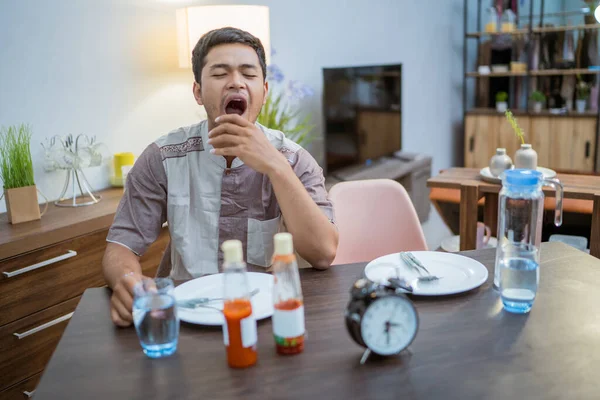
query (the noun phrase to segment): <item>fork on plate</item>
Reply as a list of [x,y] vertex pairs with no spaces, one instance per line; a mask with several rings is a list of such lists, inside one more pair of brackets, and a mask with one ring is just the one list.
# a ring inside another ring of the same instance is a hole
[[[214,307],[207,306],[208,303],[225,300],[221,297],[218,298],[214,297],[215,298],[207,297],[199,297],[201,298],[189,299],[177,301],[177,306],[184,308],[191,308],[191,309],[199,307],[203,307],[214,308]],[[258,293],[259,293],[260,289],[256,288],[249,293],[249,296],[252,297]]]
[[416,279],[422,282],[434,281],[438,280],[442,278],[441,276],[433,275],[429,271],[414,255],[409,252],[399,252],[400,259],[408,266],[412,269],[418,271],[419,275]]

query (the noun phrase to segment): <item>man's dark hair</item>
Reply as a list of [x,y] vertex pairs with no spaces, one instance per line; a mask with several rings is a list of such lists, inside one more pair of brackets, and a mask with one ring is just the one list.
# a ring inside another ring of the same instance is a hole
[[259,39],[246,31],[231,27],[216,29],[208,32],[201,37],[192,51],[192,66],[195,79],[197,83],[201,84],[201,72],[206,63],[205,58],[209,51],[214,47],[224,44],[231,44],[238,43],[246,45],[254,49],[257,54],[263,74],[263,79],[266,79],[266,60],[264,47]]

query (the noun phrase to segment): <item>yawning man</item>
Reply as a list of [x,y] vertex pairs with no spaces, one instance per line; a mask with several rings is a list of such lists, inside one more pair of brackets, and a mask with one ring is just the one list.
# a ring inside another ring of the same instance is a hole
[[265,52],[260,40],[248,33],[234,28],[224,28],[208,32],[198,41],[192,53],[194,79],[193,94],[198,104],[205,107],[207,119],[191,126],[179,128],[160,138],[146,148],[127,176],[125,192],[108,235],[103,267],[106,282],[112,288],[111,315],[113,322],[122,327],[132,323],[133,286],[143,277],[139,258],[158,237],[164,223],[168,222],[171,242],[162,259],[159,271],[167,271],[172,279],[186,279],[219,272],[222,260],[220,245],[224,240],[235,239],[242,241],[249,270],[265,270],[270,264],[273,251],[273,234],[283,230],[292,233],[297,254],[316,269],[327,269],[335,257],[338,240],[331,203],[327,197],[322,169],[308,152],[279,132],[260,125],[256,121],[268,93]]

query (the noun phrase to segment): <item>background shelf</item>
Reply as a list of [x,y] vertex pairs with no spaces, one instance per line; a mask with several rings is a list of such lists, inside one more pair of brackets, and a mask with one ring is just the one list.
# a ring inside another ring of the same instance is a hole
[[[599,74],[600,70],[584,69],[559,69],[537,70],[533,70],[529,71],[529,75],[534,76],[542,76],[565,75],[588,75]],[[512,72],[491,72],[487,74],[483,74],[476,72],[467,72],[466,75],[468,77],[512,77],[527,76],[527,72]]]

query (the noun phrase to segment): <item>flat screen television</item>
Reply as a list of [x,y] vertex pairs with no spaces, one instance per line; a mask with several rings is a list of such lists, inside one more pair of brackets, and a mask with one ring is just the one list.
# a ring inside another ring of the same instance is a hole
[[402,88],[402,64],[391,65],[357,66],[329,68],[323,68],[323,78],[324,84],[323,97],[324,132],[326,173],[331,173],[345,167],[371,163],[384,156],[390,156],[402,148],[402,120],[401,116]]

